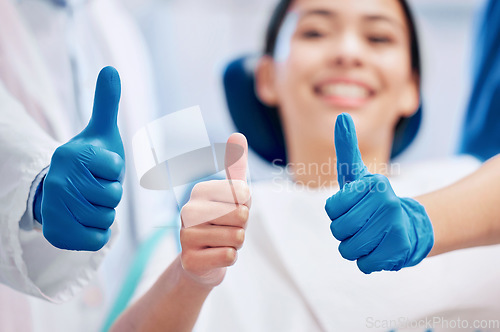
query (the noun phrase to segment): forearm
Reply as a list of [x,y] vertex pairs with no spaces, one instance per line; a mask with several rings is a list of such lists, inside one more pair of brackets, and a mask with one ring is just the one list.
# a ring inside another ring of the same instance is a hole
[[188,276],[181,266],[180,255],[160,277],[150,290],[139,300],[121,315],[112,327],[111,331],[191,331],[196,321],[202,306],[212,287],[202,285],[196,282]]
[[[194,326],[202,306],[211,290],[223,281],[227,268],[236,262],[237,252],[243,245],[251,198],[246,176],[248,149],[246,138],[240,134],[232,134],[226,143],[225,164],[227,179],[207,181],[198,183],[193,187],[189,201],[184,205],[180,213],[182,224],[179,236],[182,248],[182,252],[147,293],[124,313],[112,327],[112,331],[190,331]],[[234,153],[233,148],[238,145],[242,148]]]
[[433,225],[435,237],[435,244],[429,256],[436,255],[453,250],[500,243],[500,155],[488,161],[477,171],[463,180],[441,190],[425,195],[416,198],[425,208]]

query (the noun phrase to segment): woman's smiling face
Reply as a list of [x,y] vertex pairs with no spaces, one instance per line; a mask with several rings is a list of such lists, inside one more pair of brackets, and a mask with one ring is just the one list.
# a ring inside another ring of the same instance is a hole
[[336,117],[343,112],[351,113],[357,127],[360,148],[363,153],[381,144],[391,145],[395,127],[400,118],[409,116],[415,112],[419,103],[419,80],[411,65],[410,38],[408,23],[401,4],[396,0],[294,0],[280,30],[273,59],[264,58],[259,67],[257,75],[257,87],[259,95],[265,103],[279,107],[289,149],[295,138],[313,144],[332,144],[332,132]]

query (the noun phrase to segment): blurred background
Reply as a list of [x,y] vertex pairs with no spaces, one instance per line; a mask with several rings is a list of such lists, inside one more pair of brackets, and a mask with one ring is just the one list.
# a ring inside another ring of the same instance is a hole
[[[119,0],[124,2],[139,24],[150,52],[156,83],[158,112],[155,118],[195,105],[200,105],[211,143],[223,143],[235,129],[228,114],[222,84],[222,75],[226,65],[238,56],[261,52],[266,27],[277,0]],[[486,0],[409,0],[415,16],[419,34],[423,61],[423,101],[424,105],[423,124],[417,138],[410,147],[397,161],[403,163],[426,159],[447,157],[455,153],[470,92],[472,41],[475,37],[479,15]],[[274,169],[254,155],[249,159],[251,178],[258,179],[268,177]],[[165,227],[141,220],[140,239],[145,239],[153,227]],[[176,212],[175,200],[172,196],[172,209],[166,211]],[[112,277],[116,288],[121,284]]]
[[[265,28],[277,0],[124,0],[139,23],[149,47],[155,70],[159,110],[158,116],[194,105],[200,105],[212,143],[224,142],[234,128],[227,112],[222,87],[222,74],[226,64],[239,55],[259,52],[262,48]],[[417,21],[423,58],[423,92],[424,112],[423,125],[415,142],[398,160],[402,162],[448,156],[456,152],[458,133],[461,127],[470,91],[471,61],[471,43],[475,33],[479,13],[485,0],[410,0]],[[251,170],[259,169],[264,164],[253,158]]]

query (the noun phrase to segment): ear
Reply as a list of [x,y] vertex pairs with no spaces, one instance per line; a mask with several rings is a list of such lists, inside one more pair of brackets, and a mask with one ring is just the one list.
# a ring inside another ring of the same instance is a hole
[[257,95],[261,102],[265,104],[270,107],[275,107],[278,103],[278,99],[275,86],[275,66],[274,61],[272,57],[267,55],[263,55],[260,59],[256,67],[255,72],[255,86]]
[[411,78],[402,92],[401,96],[400,103],[401,116],[405,117],[409,117],[415,114],[420,104],[420,79],[418,75],[414,73]]

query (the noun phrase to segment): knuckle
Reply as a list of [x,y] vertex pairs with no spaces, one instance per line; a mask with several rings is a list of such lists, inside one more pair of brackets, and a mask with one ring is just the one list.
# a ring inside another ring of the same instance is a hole
[[389,196],[393,193],[391,185],[389,179],[383,175],[379,174],[375,174],[374,176],[374,180],[371,185],[372,190],[373,190],[378,194]]
[[196,183],[193,187],[191,191],[190,198],[190,200],[197,198],[197,196],[199,196],[200,191],[201,183]]
[[104,213],[103,217],[102,218],[102,226],[106,229],[110,228],[114,221],[116,216],[116,212],[115,209],[110,209],[108,212]]
[[358,260],[357,263],[359,270],[365,274],[370,274],[373,272],[375,272],[375,270],[372,265],[369,262],[363,261]]
[[185,228],[181,228],[179,235],[179,237],[181,244],[185,241],[186,233],[185,234],[186,229]]
[[229,266],[233,265],[236,261],[237,257],[237,253],[236,249],[232,248],[226,248],[223,253],[224,256],[223,259],[226,265]]
[[66,144],[65,145],[59,146],[55,151],[52,157],[52,162],[54,162],[63,161],[64,159],[69,157],[73,155],[75,151],[74,150],[70,145]]
[[194,202],[190,201],[181,209],[181,219],[183,223],[184,227],[194,226],[202,223],[206,221],[206,217],[203,213],[203,204],[199,201]]
[[349,259],[349,255],[346,252],[346,251],[343,247],[339,246],[338,251],[339,249],[339,252],[342,257],[343,258],[347,260],[351,260]]
[[379,182],[386,183],[388,181],[387,177],[383,176],[385,175],[379,174],[374,174],[373,176],[374,180],[377,184]]
[[104,247],[107,243],[109,239],[109,236],[101,236],[97,238],[96,238],[89,248],[90,251],[97,251]]
[[393,209],[398,209],[402,206],[398,197],[394,195],[387,195],[386,199],[385,200],[385,204],[388,208]]
[[125,162],[123,158],[118,154],[113,152],[112,154],[111,152],[111,159],[113,164],[111,165],[115,170],[120,171],[125,167]]
[[115,207],[119,204],[123,195],[123,187],[120,182],[117,182],[117,181],[110,184],[110,188],[112,192],[113,197],[112,198],[112,202]]
[[367,192],[371,189],[369,180],[365,178],[363,178],[354,181],[348,184],[341,190],[337,193],[341,198],[344,192],[345,193],[350,193],[354,192],[359,193],[363,193]]
[[342,228],[338,225],[338,222],[332,221],[330,225],[330,229],[333,236],[333,237],[339,241],[341,241],[345,240],[344,232]]
[[237,215],[238,225],[242,225],[241,226],[245,225],[249,217],[249,208],[244,205],[239,205],[237,208]]
[[[76,221],[85,227],[89,227],[102,229],[107,230],[111,226],[114,221],[114,208],[112,213],[107,211],[99,211],[92,213],[86,213],[78,217]],[[97,239],[97,234],[96,237]]]
[[357,258],[356,254],[346,246],[344,242],[342,242],[339,246],[338,250],[343,258],[350,261],[356,260]]
[[337,193],[333,195],[326,200],[325,207],[324,207],[326,212],[328,216],[331,220],[335,219],[335,212],[337,205],[337,198],[340,192],[339,190],[339,193]]
[[189,242],[191,237],[190,234],[190,229],[184,228],[183,227],[180,231],[180,239],[181,245],[183,249],[187,248],[187,246]]
[[182,220],[189,220],[190,216],[191,218],[193,208],[192,204],[190,201],[184,205],[181,209],[180,215]]
[[191,199],[196,199],[204,196],[208,189],[209,185],[211,181],[206,181],[202,182],[199,182],[195,184],[191,192]]
[[246,203],[250,202],[251,198],[251,194],[249,186],[245,183],[243,189],[242,188],[243,194],[242,192],[243,198],[242,204]]
[[241,180],[233,180],[232,183],[237,194],[238,200],[239,198],[239,203],[245,203],[249,201],[250,199],[250,190],[248,185],[245,181]]
[[234,238],[234,242],[237,248],[241,248],[243,246],[245,239],[245,230],[243,229],[239,229],[235,231]]

